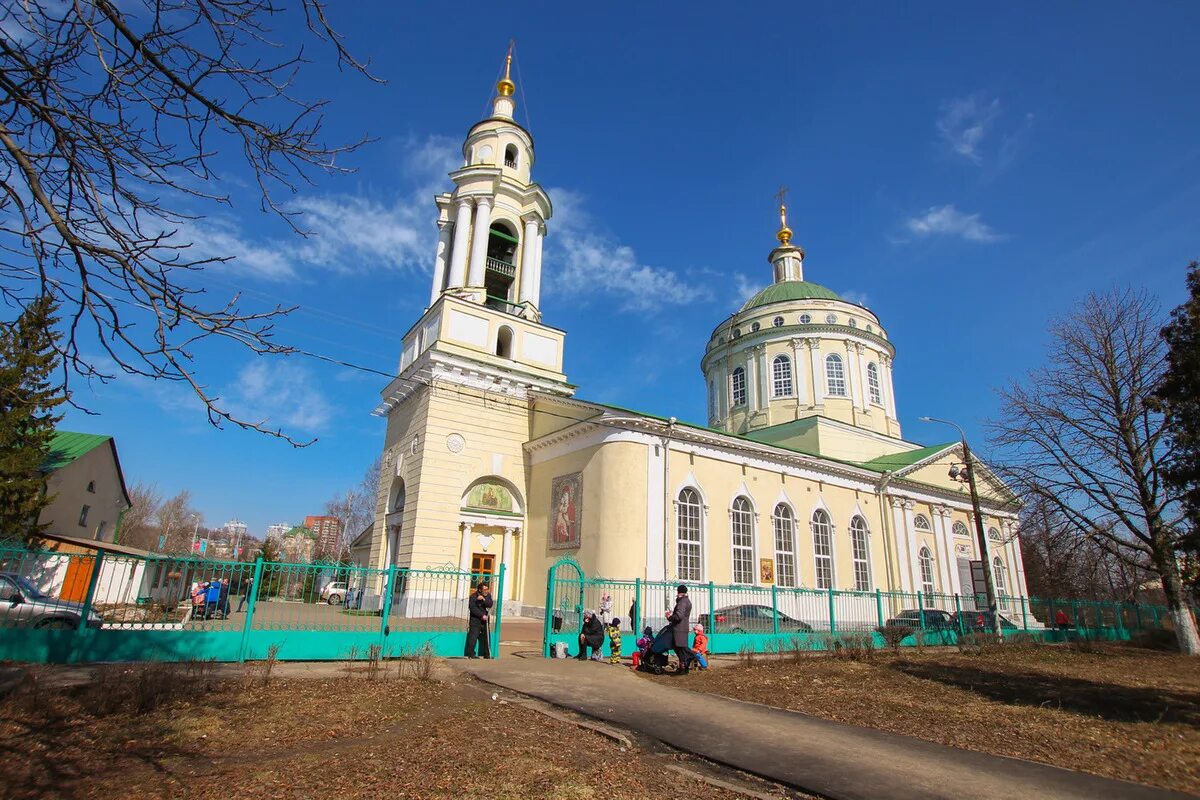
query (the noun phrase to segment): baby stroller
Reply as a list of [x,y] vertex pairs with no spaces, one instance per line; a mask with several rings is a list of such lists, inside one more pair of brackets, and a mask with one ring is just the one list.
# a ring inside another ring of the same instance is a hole
[[671,626],[667,624],[655,636],[646,652],[641,657],[638,669],[655,674],[662,674],[668,662],[668,653],[673,650],[674,642],[674,636]]

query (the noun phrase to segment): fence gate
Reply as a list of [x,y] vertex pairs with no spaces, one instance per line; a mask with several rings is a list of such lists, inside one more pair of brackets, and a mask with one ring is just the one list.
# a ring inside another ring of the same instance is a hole
[[550,567],[547,577],[547,588],[543,643],[543,656],[549,657],[553,634],[577,632],[581,629],[584,605],[585,578],[581,566],[571,558],[565,556]]

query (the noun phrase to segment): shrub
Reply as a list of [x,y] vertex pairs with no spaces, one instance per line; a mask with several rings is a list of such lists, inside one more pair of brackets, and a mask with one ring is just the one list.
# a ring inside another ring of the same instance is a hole
[[745,664],[749,664],[753,662],[755,654],[755,651],[753,646],[749,644],[743,644],[739,650],[739,655]]
[[397,677],[403,679],[407,673],[418,682],[426,682],[432,679],[434,665],[434,658],[430,644],[425,644],[420,649],[413,651],[403,651],[398,660]]
[[861,632],[843,633],[833,640],[833,655],[838,658],[855,661],[870,661],[874,654],[874,639],[869,633]]
[[1140,631],[1132,635],[1129,642],[1131,646],[1155,650],[1171,651],[1178,652],[1177,634],[1172,630],[1152,630]]
[[875,629],[883,638],[886,646],[894,651],[898,651],[903,640],[914,633],[914,629],[910,626],[893,624],[879,627]]

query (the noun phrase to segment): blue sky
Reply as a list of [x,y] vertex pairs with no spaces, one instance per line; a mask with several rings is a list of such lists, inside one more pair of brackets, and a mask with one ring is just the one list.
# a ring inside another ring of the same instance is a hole
[[[703,422],[705,402],[698,362],[711,329],[772,276],[766,259],[777,223],[772,197],[780,183],[790,186],[790,224],[807,252],[805,276],[875,310],[896,346],[895,389],[905,437],[924,444],[952,437],[916,419],[924,413],[958,420],[979,439],[983,420],[996,413],[995,387],[1017,379],[1042,360],[1047,322],[1087,292],[1125,283],[1144,286],[1170,307],[1182,300],[1184,266],[1200,254],[1200,68],[1194,59],[1200,4],[1010,4],[1002,9],[962,4],[755,4],[731,13],[729,4],[523,5],[442,6],[361,1],[332,8],[333,21],[386,86],[346,74],[319,53],[304,74],[304,94],[333,97],[325,133],[334,141],[369,134],[377,140],[341,162],[358,172],[320,180],[290,200],[314,235],[300,240],[261,212],[232,153],[220,180],[235,202],[194,227],[198,247],[239,258],[205,280],[214,296],[242,290],[247,304],[294,303],[302,308],[278,326],[280,337],[313,351],[385,371],[396,367],[401,337],[427,304],[435,232],[432,193],[444,190],[468,126],[484,116],[508,38],[517,37],[519,119],[528,122],[538,147],[535,174],[557,207],[546,244],[543,310],[547,324],[567,329],[566,371],[582,397]],[[209,526],[239,516],[260,536],[268,524],[318,512],[333,493],[356,483],[381,446],[384,422],[370,415],[386,379],[308,359],[266,361],[224,347],[201,349],[201,376],[233,408],[318,441],[301,450],[257,434],[213,428],[183,389],[128,379],[76,391],[97,416],[68,413],[65,428],[115,434],[128,481],[154,483],[166,494],[190,488]]]

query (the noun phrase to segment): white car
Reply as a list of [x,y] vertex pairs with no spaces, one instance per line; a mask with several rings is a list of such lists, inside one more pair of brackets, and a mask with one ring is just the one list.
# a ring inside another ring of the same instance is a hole
[[324,601],[331,605],[339,605],[343,603],[347,592],[347,583],[343,581],[334,581],[327,584],[322,588],[320,598]]

